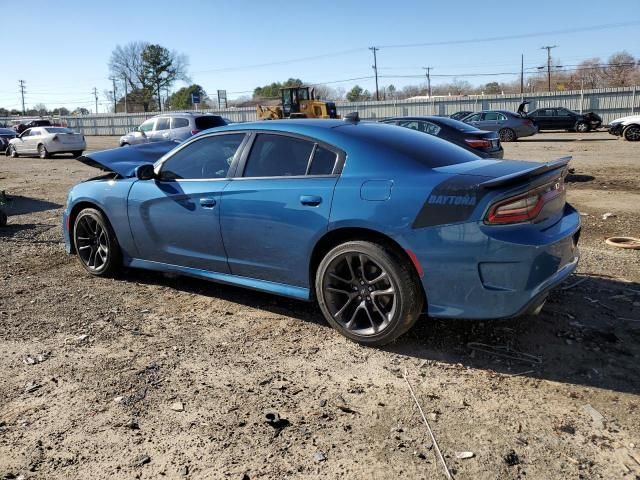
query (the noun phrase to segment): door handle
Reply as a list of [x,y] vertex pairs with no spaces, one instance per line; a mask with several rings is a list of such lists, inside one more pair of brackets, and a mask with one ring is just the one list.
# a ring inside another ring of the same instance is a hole
[[320,205],[322,201],[322,197],[314,195],[301,195],[300,198],[300,202],[302,205],[311,206],[316,206]]
[[217,203],[215,199],[211,198],[201,198],[199,201],[201,206],[204,208],[208,208],[210,209],[215,207],[216,203]]

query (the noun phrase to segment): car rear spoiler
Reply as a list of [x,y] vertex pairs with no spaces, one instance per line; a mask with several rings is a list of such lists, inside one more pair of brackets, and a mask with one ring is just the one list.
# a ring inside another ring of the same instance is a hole
[[478,187],[489,189],[505,186],[517,182],[554,170],[566,167],[573,158],[570,156],[565,156],[552,161],[535,166],[525,170],[499,177],[480,183]]

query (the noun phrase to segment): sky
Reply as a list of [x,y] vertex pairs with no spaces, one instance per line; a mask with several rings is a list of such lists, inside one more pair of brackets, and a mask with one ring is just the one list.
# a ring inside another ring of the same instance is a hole
[[[108,61],[115,46],[138,40],[156,43],[188,56],[190,78],[211,95],[218,89],[227,90],[229,99],[248,94],[257,86],[294,77],[311,83],[324,83],[349,90],[355,83],[373,92],[376,84],[372,77],[373,54],[368,48],[376,45],[380,86],[424,83],[422,67],[431,66],[432,85],[452,81],[452,75],[477,85],[493,81],[510,81],[518,78],[522,53],[526,70],[546,64],[546,45],[558,45],[551,53],[562,65],[574,65],[589,57],[605,58],[622,48],[640,58],[640,13],[637,0],[616,0],[614,9],[601,0],[539,0],[535,2],[458,0],[454,2],[421,0],[369,1],[333,0],[320,2],[273,0],[219,1],[111,0],[107,2],[66,0],[17,2],[13,0],[0,0],[0,12],[15,12],[14,21],[3,21],[4,46],[0,68],[0,107],[20,109],[19,79],[26,82],[26,108],[42,102],[50,109],[58,107],[95,109],[93,87],[99,92],[99,112],[105,112],[109,103],[102,92],[110,89]],[[608,25],[618,26],[585,32],[581,28]],[[495,76],[468,76],[486,73],[502,73]]]

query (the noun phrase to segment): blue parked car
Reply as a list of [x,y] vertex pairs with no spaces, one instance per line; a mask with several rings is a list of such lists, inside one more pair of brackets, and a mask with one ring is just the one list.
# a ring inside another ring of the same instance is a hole
[[317,301],[328,322],[348,338],[370,346],[388,343],[410,329],[423,312],[435,317],[481,319],[510,317],[538,311],[550,290],[574,271],[578,261],[579,214],[565,200],[564,178],[569,158],[546,163],[481,159],[466,150],[438,138],[398,126],[361,122],[355,117],[342,120],[289,120],[229,125],[201,133],[181,144],[162,142],[87,154],[79,159],[109,172],[71,188],[63,219],[66,251],[77,254],[82,266],[93,275],[110,275],[123,266],[182,274],[310,301]]

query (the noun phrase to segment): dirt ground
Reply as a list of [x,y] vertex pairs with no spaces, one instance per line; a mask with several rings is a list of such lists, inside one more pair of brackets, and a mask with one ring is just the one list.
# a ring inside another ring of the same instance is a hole
[[[75,479],[183,478],[278,479],[288,478],[445,479],[430,438],[403,377],[405,371],[455,479],[530,479],[640,479],[640,252],[607,247],[602,239],[612,235],[640,236],[640,144],[628,143],[601,132],[588,134],[546,133],[505,146],[506,158],[544,160],[573,154],[568,198],[584,215],[579,272],[554,292],[539,316],[507,321],[438,321],[424,317],[414,330],[386,349],[361,348],[330,329],[315,306],[231,287],[148,272],[129,271],[118,280],[90,278],[63,250],[59,222],[69,186],[97,172],[71,159],[0,159],[0,188],[14,197],[8,226],[0,232],[0,478]],[[89,138],[92,149],[115,146],[116,138]],[[278,413],[280,421],[265,422],[269,413]],[[458,452],[473,452],[472,458],[458,458]]]

